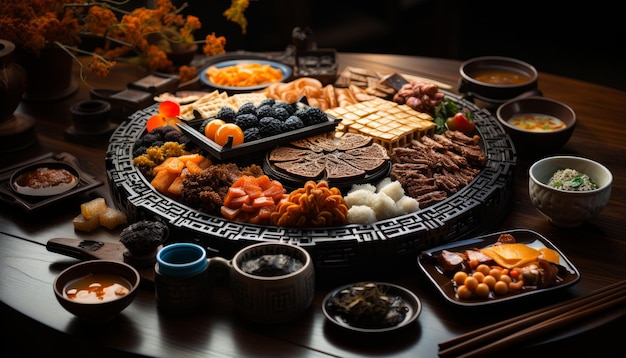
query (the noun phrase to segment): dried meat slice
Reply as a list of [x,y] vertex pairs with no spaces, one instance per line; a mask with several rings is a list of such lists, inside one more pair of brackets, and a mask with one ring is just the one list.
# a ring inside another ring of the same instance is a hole
[[326,166],[325,164],[326,174],[328,179],[347,179],[361,177],[367,173],[363,170],[352,166],[346,162],[340,159],[334,154],[329,154],[325,156],[326,160]]
[[306,139],[302,139],[290,142],[290,144],[296,147],[304,149],[308,149],[316,153],[324,152],[323,151],[324,149],[312,143],[307,139],[305,138]]
[[312,151],[307,149],[303,149],[281,146],[270,151],[269,158],[270,161],[280,161],[278,162],[287,161],[298,160],[313,155]]
[[382,167],[387,161],[387,159],[377,158],[371,158],[365,157],[355,156],[345,153],[340,153],[337,157],[342,160],[354,167],[360,169],[370,172],[374,171]]
[[307,138],[307,140],[316,146],[323,148],[324,151],[329,152],[333,152],[337,150],[337,145],[335,144],[335,140],[334,133],[326,133]]
[[352,156],[367,158],[384,159],[389,159],[388,153],[386,149],[381,145],[377,143],[372,143],[371,145],[352,149],[346,150],[345,153]]
[[326,167],[325,158],[320,155],[316,156],[312,156],[307,158],[300,159],[296,161],[278,162],[274,163],[275,166],[283,170],[292,175],[308,179],[314,179],[320,177],[324,171]]
[[345,151],[350,150],[368,145],[373,141],[372,137],[356,133],[347,132],[337,139],[336,147],[338,150]]

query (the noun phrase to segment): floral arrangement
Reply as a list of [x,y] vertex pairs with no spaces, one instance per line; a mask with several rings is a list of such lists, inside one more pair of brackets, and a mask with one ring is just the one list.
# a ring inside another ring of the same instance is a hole
[[[26,51],[38,53],[46,47],[57,46],[63,49],[81,64],[81,78],[84,78],[83,68],[87,68],[97,76],[106,77],[117,61],[125,60],[147,68],[152,71],[170,72],[174,70],[173,64],[167,55],[185,46],[202,45],[202,52],[208,56],[225,53],[226,38],[211,33],[202,41],[196,41],[193,34],[202,26],[198,17],[191,15],[182,16],[181,12],[187,5],[186,3],[176,9],[171,0],[157,0],[154,8],[140,7],[128,12],[119,7],[132,0],[105,0],[99,1],[83,0],[4,0],[0,10],[0,36]],[[231,6],[222,13],[227,20],[237,23],[245,35],[247,23],[244,13],[248,6],[250,0],[231,0]],[[80,48],[82,36],[100,37],[105,43],[91,52]],[[182,81],[197,76],[197,70],[189,66],[180,66],[179,73]],[[76,55],[90,55],[87,60],[81,59]]]

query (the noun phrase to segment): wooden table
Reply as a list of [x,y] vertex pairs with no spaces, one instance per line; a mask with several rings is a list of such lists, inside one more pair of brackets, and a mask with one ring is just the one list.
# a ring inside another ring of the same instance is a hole
[[[59,237],[118,241],[121,228],[110,231],[103,229],[90,233],[74,232],[72,218],[79,214],[81,203],[99,196],[112,203],[106,179],[104,157],[108,138],[81,144],[66,140],[63,133],[71,123],[69,106],[89,98],[89,89],[83,82],[75,95],[59,101],[47,103],[21,103],[18,112],[36,117],[38,143],[21,151],[0,156],[0,168],[6,167],[48,152],[67,152],[79,157],[82,169],[106,183],[94,190],[69,199],[34,214],[27,214],[7,205],[0,206],[0,293],[3,317],[3,353],[24,352],[34,354],[54,352],[70,354],[70,348],[80,348],[96,355],[122,354],[166,357],[203,356],[262,356],[347,357],[382,355],[396,357],[436,357],[438,343],[477,328],[521,313],[583,295],[626,278],[626,167],[622,154],[626,148],[624,118],[626,111],[626,92],[540,72],[538,86],[545,96],[568,103],[578,114],[578,123],[572,138],[559,153],[585,156],[603,163],[612,171],[614,178],[611,200],[606,208],[594,219],[575,229],[563,229],[551,225],[530,203],[527,189],[528,171],[531,160],[520,158],[515,176],[515,189],[512,209],[498,228],[529,228],[546,236],[571,260],[581,273],[581,281],[568,289],[515,304],[477,309],[460,309],[446,302],[416,267],[382,277],[386,281],[405,286],[420,297],[424,308],[416,324],[392,335],[361,337],[338,331],[327,323],[321,311],[321,301],[332,288],[320,282],[312,306],[302,318],[292,323],[271,327],[251,324],[242,320],[234,313],[227,288],[216,286],[212,307],[192,317],[174,318],[157,312],[153,290],[142,288],[134,302],[115,320],[106,324],[90,325],[80,321],[62,309],[52,293],[52,281],[61,270],[78,260],[47,251],[45,245],[50,238]],[[565,353],[626,352],[620,339],[607,338],[626,327],[625,309],[569,329],[556,340],[510,350],[505,355],[544,353],[556,348]],[[388,73],[395,72],[411,74],[450,84],[454,93],[459,79],[459,62],[453,60],[389,55],[341,53],[339,57],[339,70],[349,65]],[[91,76],[89,82],[93,87],[123,89],[127,83],[143,77],[145,73],[123,65],[115,68],[109,79],[101,80]]]

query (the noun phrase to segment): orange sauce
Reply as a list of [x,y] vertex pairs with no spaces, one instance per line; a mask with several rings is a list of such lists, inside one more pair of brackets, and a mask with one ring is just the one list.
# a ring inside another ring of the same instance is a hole
[[71,300],[83,303],[101,303],[116,300],[128,294],[132,286],[128,281],[118,276],[105,274],[91,274],[72,281],[67,284],[63,291],[65,296]]
[[525,74],[518,72],[509,70],[501,69],[486,69],[482,70],[476,71],[472,77],[478,81],[491,84],[502,85],[510,85],[528,83],[531,79],[531,77]]
[[542,132],[559,130],[566,127],[565,123],[559,119],[552,116],[545,115],[541,114],[521,114],[513,117],[506,122],[514,126],[524,130]]

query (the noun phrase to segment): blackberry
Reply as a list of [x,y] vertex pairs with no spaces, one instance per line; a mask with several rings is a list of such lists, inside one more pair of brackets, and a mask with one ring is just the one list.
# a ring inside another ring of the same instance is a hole
[[294,114],[296,110],[293,105],[290,104],[284,101],[276,101],[274,105],[273,106],[274,109],[279,108],[283,108],[288,111],[290,115],[293,115]]
[[135,144],[138,146],[144,146],[149,147],[153,145],[152,143],[153,143],[162,139],[160,135],[149,133],[138,139]]
[[256,110],[256,106],[251,102],[247,102],[243,104],[242,104],[237,111],[236,114],[237,115],[249,113],[255,114]]
[[270,105],[260,105],[256,110],[256,114],[258,118],[269,117],[274,117],[275,115],[273,107]]
[[229,123],[233,123],[235,118],[236,114],[235,110],[232,107],[228,106],[224,106],[220,108],[220,109],[215,117],[215,118],[220,119],[221,119],[225,122]]
[[302,128],[304,127],[304,124],[300,118],[296,116],[291,116],[286,120],[285,121],[283,125],[284,125],[286,131],[290,131]]
[[261,139],[261,138],[258,127],[254,127],[244,130],[244,143],[245,143],[256,140]]
[[195,148],[196,147],[195,143],[191,140],[191,138],[184,134],[181,134],[179,138],[178,139],[178,143],[183,144],[185,145],[185,149],[187,150],[191,150]]
[[304,125],[307,126],[312,125],[309,113],[306,112],[305,109],[299,109],[295,111],[294,115],[301,119]]
[[165,125],[167,126],[162,126],[154,128],[150,133],[151,134],[153,134],[159,137],[159,138],[163,138],[163,136],[167,133],[172,130],[176,130],[176,128],[170,125]]
[[321,109],[320,108],[315,106],[311,106],[303,110],[307,113],[310,123],[310,124],[314,124],[323,123],[327,121],[328,121],[328,117],[326,113]]
[[163,140],[166,141],[179,142],[179,140],[182,135],[182,133],[177,130],[172,130],[164,134]]
[[240,114],[235,117],[234,122],[237,126],[238,126],[243,130],[254,127],[257,127],[259,123],[258,117],[254,114],[250,113],[246,113],[244,114]]
[[209,122],[214,118],[207,118],[209,119],[205,119],[201,124],[198,130],[200,133],[204,133],[205,132],[205,128],[208,123]]
[[133,158],[135,158],[141,155],[145,154],[148,147],[144,145],[139,145],[139,146],[136,144],[132,154]]
[[273,117],[262,117],[259,122],[259,133],[262,138],[282,133],[284,132],[284,125],[282,121]]
[[155,142],[153,141],[159,140],[163,138],[163,133],[156,132],[152,131],[152,132],[145,135],[141,138],[144,141],[148,143]]
[[267,105],[271,106],[275,104],[276,102],[277,101],[273,98],[265,98],[267,99],[263,99],[259,104],[258,107],[263,107],[261,106]]
[[275,115],[274,117],[282,121],[285,121],[288,117],[289,119],[290,114],[285,108],[277,107],[279,108],[274,108]]

